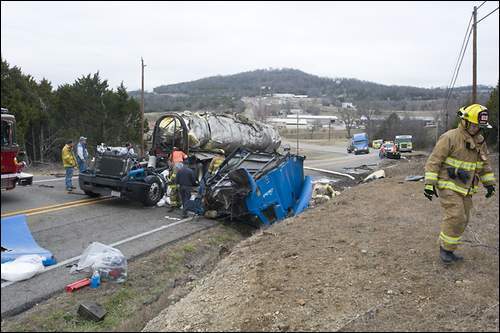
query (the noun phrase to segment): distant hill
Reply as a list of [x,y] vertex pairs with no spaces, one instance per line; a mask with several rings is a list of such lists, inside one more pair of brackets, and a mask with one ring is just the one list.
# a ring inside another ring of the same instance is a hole
[[[165,106],[164,110],[173,110],[187,108],[212,108],[221,105],[235,107],[239,99],[244,96],[257,96],[270,93],[290,93],[315,97],[327,97],[337,101],[359,102],[374,101],[429,100],[444,99],[447,90],[443,88],[424,88],[408,86],[386,85],[350,78],[325,78],[303,72],[298,69],[281,69],[257,70],[224,76],[214,76],[193,81],[155,87],[154,94],[147,94],[146,99],[156,108]],[[470,94],[471,87],[457,87],[454,92],[459,95],[464,94]],[[490,92],[494,87],[478,86],[478,91]],[[132,96],[137,96],[137,92],[131,92]]]

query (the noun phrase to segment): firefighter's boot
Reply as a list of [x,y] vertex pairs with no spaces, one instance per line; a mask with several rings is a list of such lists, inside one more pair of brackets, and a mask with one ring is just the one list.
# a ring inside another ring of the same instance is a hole
[[456,257],[453,253],[452,251],[448,251],[440,247],[440,259],[445,263],[451,263],[455,261],[454,258]]
[[451,256],[453,257],[453,261],[462,261],[464,258],[461,256],[456,255],[454,252],[451,252]]

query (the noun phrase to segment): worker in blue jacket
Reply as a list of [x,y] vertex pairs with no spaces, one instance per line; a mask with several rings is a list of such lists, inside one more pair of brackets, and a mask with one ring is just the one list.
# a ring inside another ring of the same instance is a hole
[[188,204],[191,196],[191,192],[194,187],[198,185],[193,171],[188,167],[182,163],[178,162],[175,166],[176,170],[176,177],[175,182],[179,187],[179,193],[181,198],[183,214],[182,217],[185,218],[188,216],[187,213]]

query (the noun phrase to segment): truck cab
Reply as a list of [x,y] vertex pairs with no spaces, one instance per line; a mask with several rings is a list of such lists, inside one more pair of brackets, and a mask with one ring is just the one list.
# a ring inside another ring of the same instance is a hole
[[413,148],[412,143],[412,136],[410,135],[396,135],[395,138],[395,143],[397,146],[400,152],[412,152]]
[[19,147],[16,142],[16,121],[15,116],[9,113],[7,109],[2,108],[1,111],[1,190],[10,190],[15,188],[17,184],[22,185],[31,185],[33,176],[31,174],[23,173],[22,170],[24,166],[24,163],[18,163],[17,158],[19,151]]
[[354,134],[351,140],[347,149],[348,154],[349,153],[354,152],[355,156],[361,153],[369,153],[369,142],[368,137],[366,133],[357,133],[359,134]]

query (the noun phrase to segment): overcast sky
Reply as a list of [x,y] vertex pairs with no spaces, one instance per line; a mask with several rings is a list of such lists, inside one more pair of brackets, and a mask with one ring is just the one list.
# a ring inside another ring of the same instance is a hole
[[[98,71],[115,88],[122,80],[129,91],[140,88],[140,57],[145,59],[145,88],[149,91],[160,85],[194,80],[208,76],[233,74],[256,69],[290,67],[323,77],[347,77],[387,84],[406,85],[425,87],[448,86],[474,5],[479,6],[483,1],[447,2],[318,2],[221,3],[195,2],[180,3],[166,2],[23,2],[1,1],[1,54],[10,64],[19,66],[38,80],[45,76],[55,87],[64,83],[72,83],[79,76]],[[478,84],[496,85],[499,77],[499,15],[497,11],[478,24]],[[472,37],[456,85],[470,85],[472,80]],[[498,6],[498,1],[488,1],[479,9],[478,20]]]

